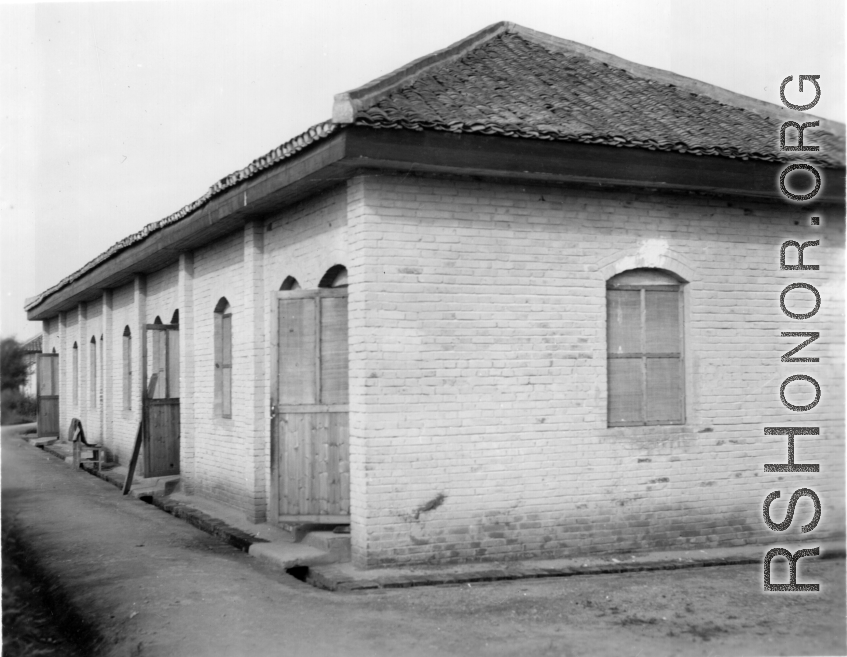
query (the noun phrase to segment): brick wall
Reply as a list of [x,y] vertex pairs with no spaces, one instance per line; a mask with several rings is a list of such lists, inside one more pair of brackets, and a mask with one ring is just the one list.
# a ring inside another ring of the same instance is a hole
[[73,390],[77,383],[73,377],[73,344],[79,340],[78,331],[78,313],[76,309],[60,314],[60,421],[60,436],[65,437],[71,418],[78,417],[78,405],[73,402]]
[[175,263],[146,276],[146,298],[145,321],[150,324],[154,323],[157,316],[165,324],[170,324],[175,311],[178,310],[177,301],[178,273],[178,264]]
[[[107,411],[111,423],[109,432],[105,439],[110,458],[123,465],[129,465],[138,425],[141,419],[141,388],[140,371],[141,333],[136,316],[134,283],[129,283],[112,291],[112,326],[108,336],[111,343],[111,360],[107,362],[112,382],[112,394]],[[126,384],[123,366],[123,336],[125,328],[129,329],[133,368],[132,392],[129,410],[124,408],[124,388]]]
[[[210,246],[199,249],[194,253],[194,348],[195,370],[194,393],[195,425],[195,492],[235,507],[242,507],[246,504],[244,444],[243,433],[250,430],[244,410],[243,387],[235,383],[243,367],[243,356],[253,337],[243,331],[243,233],[233,233]],[[232,315],[233,393],[231,418],[216,417],[214,409],[214,309],[222,296],[228,300]]]
[[[792,491],[810,485],[823,500],[823,520],[810,538],[844,534],[843,329],[843,225],[832,211],[821,229],[809,228],[808,214],[778,202],[730,202],[693,195],[661,195],[375,175],[352,180],[349,185],[351,438],[354,561],[360,565],[500,559],[793,540],[812,511],[808,499],[798,503],[798,518],[784,535],[768,531],[761,518],[762,501],[773,489],[783,493],[772,507],[773,518],[781,519]],[[643,266],[666,268],[685,278],[686,425],[673,427],[606,428],[605,280],[622,270]],[[786,461],[786,438],[765,437],[763,427],[789,423],[821,426],[821,438],[797,438],[798,462],[821,462],[820,475],[764,474],[763,463]],[[780,404],[779,385],[786,376],[799,372],[815,376],[825,390],[819,406],[800,417]],[[818,316],[806,322],[791,321],[779,311],[779,293],[796,279],[817,285],[824,300]],[[780,272],[779,251],[783,239],[808,240],[821,236],[822,248],[808,250],[807,263],[821,263],[820,271]],[[780,337],[780,331],[821,330],[822,336],[812,349],[820,364],[782,364],[779,357],[799,341]]]
[[271,298],[288,276],[295,278],[304,290],[317,288],[323,275],[334,265],[347,265],[347,200],[346,186],[342,185],[295,205],[266,222],[264,228],[264,260],[262,302],[264,310],[263,335],[261,358],[266,365],[263,384],[257,391],[257,398],[263,400],[261,418],[255,441],[257,460],[261,465],[263,498],[268,504],[271,488],[269,421],[265,420],[271,385],[270,361],[272,357],[269,335],[278,328],[271,325]]
[[[193,293],[193,417],[191,448],[193,456],[189,478],[193,492],[241,509],[253,522],[265,520],[270,485],[270,443],[268,409],[270,394],[270,298],[287,276],[295,276],[303,289],[316,288],[325,271],[335,264],[345,264],[346,188],[341,187],[295,205],[263,222],[248,223],[243,230],[194,252],[191,282]],[[216,417],[214,413],[214,309],[220,297],[226,297],[232,312],[233,358],[233,397],[231,418]],[[188,431],[183,417],[183,432]]]
[[52,353],[52,351],[55,347],[57,354],[59,350],[59,318],[57,316],[42,322],[42,353]]

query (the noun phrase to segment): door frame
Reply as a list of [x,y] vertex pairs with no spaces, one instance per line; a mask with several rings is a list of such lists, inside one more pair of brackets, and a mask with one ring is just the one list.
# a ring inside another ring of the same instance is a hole
[[[179,324],[142,324],[141,342],[142,420],[143,431],[142,442],[144,455],[143,460],[143,476],[148,477],[151,470],[150,453],[150,424],[149,417],[150,401],[155,398],[151,397],[153,390],[149,389],[147,366],[148,351],[147,346],[148,330],[179,331]],[[169,391],[169,361],[171,336],[167,335],[165,342],[165,356],[164,356],[166,371],[165,383],[166,399],[171,399],[167,396]],[[181,472],[181,448],[180,450],[178,468]]]
[[[54,435],[59,436],[60,432],[59,421],[59,403],[60,395],[58,394],[59,386],[59,354],[55,353],[36,353],[36,410],[37,436],[41,437]],[[45,434],[42,419],[42,399],[56,400],[56,433]],[[51,389],[57,392],[52,395],[42,395],[41,390],[42,368],[42,359],[49,360],[56,359],[55,368],[53,362],[50,362],[51,374]]]
[[[348,297],[348,287],[320,288],[309,290],[272,291],[270,295],[271,309],[270,353],[271,357],[270,370],[271,383],[270,388],[270,495],[269,505],[270,515],[269,521],[273,524],[280,524],[279,501],[280,488],[279,455],[282,436],[280,436],[278,415],[295,407],[280,405],[279,376],[279,301],[283,299]],[[350,524],[351,515],[334,515],[302,514],[281,522],[308,522],[326,524]],[[315,327],[317,344],[320,345],[321,317],[321,304],[317,303]],[[320,399],[319,394],[321,383],[320,363],[316,361],[315,387],[318,392],[316,399]],[[332,405],[332,409],[338,412],[349,412],[349,403],[344,405]],[[313,404],[309,407],[314,411],[329,410],[330,406],[323,404]],[[316,359],[319,359],[320,348],[316,348]]]

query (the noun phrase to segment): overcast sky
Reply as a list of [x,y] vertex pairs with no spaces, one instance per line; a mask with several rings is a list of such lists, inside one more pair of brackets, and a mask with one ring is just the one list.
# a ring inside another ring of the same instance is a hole
[[314,124],[330,118],[334,94],[355,88],[416,58],[442,48],[494,22],[505,20],[595,47],[632,61],[672,71],[777,104],[779,82],[788,75],[819,74],[823,98],[812,113],[844,122],[844,2],[832,0],[806,4],[785,0],[680,1],[454,0],[436,1],[302,0],[298,2],[160,2],[0,5],[0,238],[2,313],[0,333],[24,339],[40,331],[40,323],[26,322],[24,299],[42,292],[127,235],[170,214],[202,195],[211,184]]

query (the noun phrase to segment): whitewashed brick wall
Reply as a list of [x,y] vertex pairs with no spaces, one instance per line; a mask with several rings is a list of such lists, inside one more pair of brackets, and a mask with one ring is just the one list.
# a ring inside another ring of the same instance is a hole
[[163,324],[170,324],[174,313],[177,309],[178,264],[174,263],[158,271],[150,274],[145,278],[147,283],[145,321],[151,325],[158,316]]
[[[245,508],[247,493],[244,486],[246,462],[246,448],[244,436],[252,427],[245,412],[244,386],[238,384],[238,378],[244,367],[244,355],[254,336],[245,334],[243,322],[243,233],[236,232],[209,246],[196,250],[194,256],[194,339],[195,376],[194,387],[195,430],[195,493],[240,508]],[[232,418],[216,417],[214,409],[214,310],[222,296],[228,300],[232,314],[233,377]]]
[[78,417],[78,406],[73,403],[73,389],[76,384],[73,378],[72,360],[74,342],[78,340],[78,313],[75,308],[60,315],[60,346],[58,350],[60,354],[60,417],[59,422],[60,434],[64,439],[72,417]]
[[[783,203],[728,201],[699,196],[470,182],[427,177],[375,175],[351,180],[349,187],[351,416],[351,442],[354,561],[360,565],[522,558],[794,540],[811,513],[809,500],[800,501],[792,528],[782,535],[766,529],[761,516],[762,501],[773,489],[783,491],[771,514],[779,521],[794,489],[811,486],[824,502],[821,524],[807,539],[844,534],[843,321],[844,232],[834,213],[822,228],[809,228],[809,213]],[[679,427],[606,428],[605,281],[620,270],[638,266],[663,266],[688,279],[685,291],[686,425]],[[763,463],[786,461],[786,438],[764,436],[763,427],[788,424],[820,425],[821,437],[797,437],[797,462],[821,462],[819,475],[763,473]],[[779,309],[779,295],[785,285],[798,279],[816,285],[824,298],[820,314],[804,323],[786,318]],[[779,402],[779,383],[795,372],[815,376],[825,390],[819,406],[799,417]],[[822,247],[807,250],[806,263],[821,263],[820,271],[780,272],[779,253],[783,239],[809,240],[821,237]],[[799,341],[780,337],[780,331],[821,330],[822,337],[806,351],[822,358],[819,364],[782,364],[779,357]],[[441,496],[444,502],[430,511],[421,509]]]
[[59,350],[59,318],[57,316],[43,322],[42,323],[42,353],[52,353],[52,351],[55,347],[57,354]]
[[[134,283],[128,283],[112,291],[112,327],[109,333],[111,344],[111,358],[107,365],[111,376],[113,392],[107,412],[111,420],[111,429],[104,439],[111,459],[124,466],[129,465],[138,425],[141,419],[141,394],[140,371],[141,333],[136,316]],[[130,330],[133,370],[131,409],[124,409],[123,335],[126,327]]]

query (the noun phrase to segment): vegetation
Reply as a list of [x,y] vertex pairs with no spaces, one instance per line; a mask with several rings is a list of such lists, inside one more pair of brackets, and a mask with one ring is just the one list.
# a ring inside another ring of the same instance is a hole
[[0,414],[2,414],[2,424],[17,424],[34,420],[36,413],[36,403],[34,399],[25,395],[20,389],[27,381],[29,375],[26,359],[26,355],[20,343],[13,338],[4,338],[0,343]]
[[28,376],[28,370],[24,351],[20,343],[16,339],[11,338],[5,338],[0,341],[0,388],[2,391],[9,390],[17,390],[27,382]]

